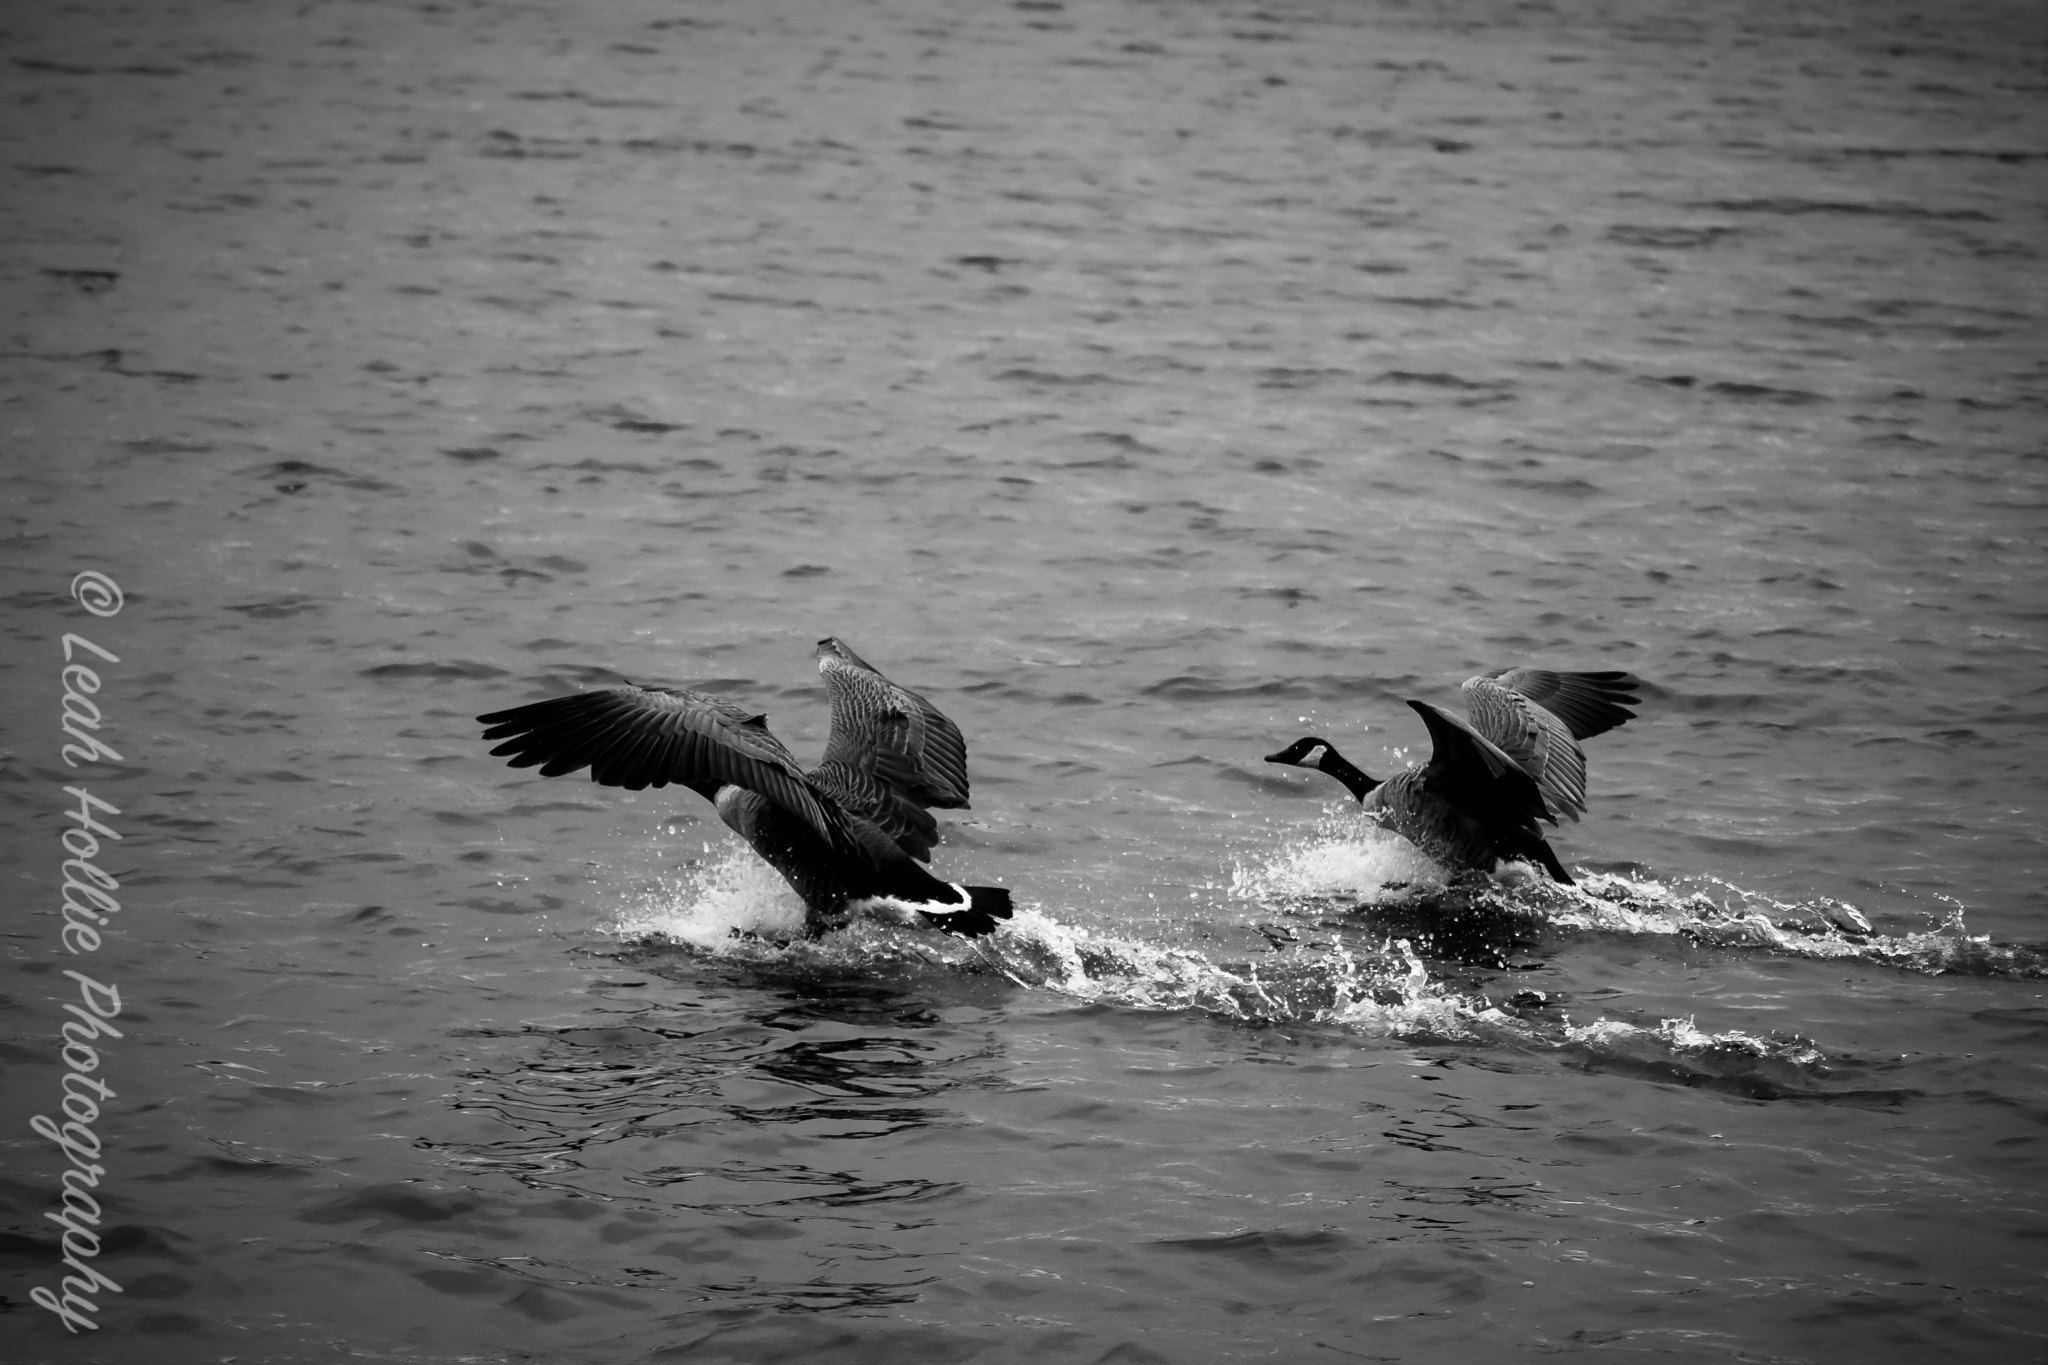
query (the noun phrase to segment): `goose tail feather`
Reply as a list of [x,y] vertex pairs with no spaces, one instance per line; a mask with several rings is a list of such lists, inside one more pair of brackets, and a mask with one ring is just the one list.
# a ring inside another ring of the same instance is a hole
[[962,886],[957,889],[966,893],[969,903],[968,909],[948,912],[941,912],[920,908],[920,912],[928,923],[944,932],[964,937],[980,937],[993,933],[1000,921],[1011,919],[1013,913],[1011,892],[1005,887]]
[[1538,838],[1534,842],[1533,852],[1540,864],[1556,883],[1564,885],[1575,885],[1574,879],[1566,872],[1556,855],[1545,840]]

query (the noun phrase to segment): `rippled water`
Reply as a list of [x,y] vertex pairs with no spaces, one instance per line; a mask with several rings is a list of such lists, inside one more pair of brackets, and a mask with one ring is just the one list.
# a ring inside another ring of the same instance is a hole
[[[2048,29],[2034,5],[1157,3],[200,4],[19,11],[4,22],[4,430],[8,950],[2,1334],[12,1359],[61,1361],[1429,1361],[1614,1353],[1704,1361],[2037,1360],[2048,1347],[2044,1201],[2048,422]],[[1014,888],[1017,920],[977,944],[871,924],[786,946],[796,902],[694,796],[533,778],[487,757],[474,714],[626,675],[744,698],[806,759],[822,749],[827,703],[809,649],[829,633],[935,700],[970,738],[974,807],[942,822],[941,873]],[[1516,663],[1631,670],[1646,681],[1639,719],[1590,743],[1591,812],[1553,840],[1580,884],[1454,885],[1315,777],[1258,761],[1295,734],[1323,733],[1378,776],[1425,755],[1409,696],[1450,704],[1469,673]],[[102,1039],[101,1330],[75,1339],[28,1295],[57,1282],[59,1150],[27,1123],[58,1108],[67,967],[120,988],[119,1039]],[[124,906],[88,956],[58,938],[67,784],[117,807],[100,859]],[[108,760],[65,766],[63,634],[95,642]],[[65,593],[85,569],[117,579],[126,605],[98,619]]]

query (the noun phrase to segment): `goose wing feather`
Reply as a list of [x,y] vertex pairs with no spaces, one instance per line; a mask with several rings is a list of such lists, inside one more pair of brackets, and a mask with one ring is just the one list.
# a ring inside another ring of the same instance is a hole
[[1424,785],[1442,798],[1490,824],[1502,819],[1515,826],[1533,828],[1536,819],[1557,823],[1533,778],[1505,751],[1466,722],[1426,702],[1410,699],[1408,703],[1424,720],[1432,738],[1433,754],[1424,771]]
[[883,832],[904,854],[927,863],[938,837],[936,822],[926,809],[901,795],[896,789],[870,773],[828,760],[809,773],[812,783],[832,796],[841,806]]
[[1553,811],[1576,822],[1585,809],[1586,764],[1584,754],[1563,719],[1527,696],[1484,675],[1465,681],[1462,690],[1473,727],[1515,760],[1536,782]]
[[[891,681],[835,637],[819,642],[818,663],[831,695],[832,715],[824,762],[871,774],[903,800],[925,808],[967,808],[969,791],[964,738],[956,724],[922,696]],[[877,819],[887,828],[892,820]]]
[[501,741],[490,751],[518,768],[538,767],[540,776],[559,776],[587,766],[595,783],[637,790],[677,783],[715,801],[719,788],[730,784],[753,792],[807,823],[831,848],[857,856],[869,855],[850,817],[800,769],[788,749],[766,728],[765,717],[718,697],[687,690],[628,685],[573,694],[479,716],[486,741]]
[[1614,729],[1634,718],[1634,712],[1626,708],[1641,705],[1637,692],[1641,680],[1623,671],[1560,672],[1531,668],[1509,668],[1482,675],[1465,683],[1465,687],[1486,679],[1535,703],[1564,723],[1573,739],[1582,740]]
[[1434,802],[1410,801],[1427,840],[1434,835],[1458,861],[1490,872],[1496,857],[1538,862],[1557,883],[1569,884],[1572,879],[1541,834],[1537,820],[1555,822],[1534,779],[1510,755],[1465,722],[1422,701],[1410,700],[1409,705],[1422,716],[1432,735],[1433,753],[1429,763],[1400,777],[1417,776]]

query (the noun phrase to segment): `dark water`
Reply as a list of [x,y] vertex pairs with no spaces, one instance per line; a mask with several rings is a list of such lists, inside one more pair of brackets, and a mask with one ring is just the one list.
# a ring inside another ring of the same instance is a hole
[[[2048,1353],[2048,937],[2042,770],[2048,739],[2048,24],[2035,4],[811,4],[205,3],[10,8],[0,23],[0,234],[7,868],[3,1354],[32,1361],[1451,1361],[1596,1355],[1706,1361],[2035,1360]],[[969,735],[975,805],[942,824],[941,873],[1015,889],[1018,919],[979,945],[865,923],[819,943],[773,946],[795,903],[694,797],[531,778],[487,757],[474,714],[612,678],[689,683],[753,702],[802,757],[822,749],[827,702],[809,648],[830,633],[934,699]],[[1630,669],[1647,681],[1640,719],[1591,743],[1591,813],[1553,841],[1581,885],[1462,888],[1339,805],[1336,785],[1258,762],[1297,733],[1324,733],[1379,776],[1423,755],[1408,696],[1449,704],[1469,673],[1515,663]],[[60,1150],[28,1121],[60,1113],[70,968],[121,993],[98,1055],[100,1330],[73,1338],[29,1294],[58,1284]],[[78,783],[114,808],[94,864],[120,885],[96,950],[64,950],[61,837]],[[92,641],[106,758],[65,764],[64,634]],[[96,618],[66,591],[88,569],[120,583],[122,610]]]

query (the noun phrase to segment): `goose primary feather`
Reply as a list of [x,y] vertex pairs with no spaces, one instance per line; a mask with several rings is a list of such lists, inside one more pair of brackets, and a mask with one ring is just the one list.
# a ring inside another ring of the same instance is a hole
[[1585,809],[1585,758],[1578,742],[1632,720],[1640,681],[1620,671],[1564,672],[1516,667],[1476,676],[1461,684],[1470,719],[1464,721],[1428,703],[1408,700],[1430,731],[1433,749],[1430,760],[1382,782],[1363,773],[1322,737],[1304,737],[1265,761],[1317,769],[1336,778],[1386,826],[1454,869],[1490,872],[1504,859],[1536,862],[1559,884],[1572,882],[1541,831],[1539,821],[1577,820]]
[[892,900],[939,929],[966,936],[986,935],[1013,912],[1008,889],[948,884],[925,869],[938,833],[930,808],[966,808],[969,794],[965,742],[957,726],[925,698],[891,681],[834,637],[817,646],[818,665],[831,697],[831,727],[823,760],[807,773],[767,727],[765,717],[725,699],[690,690],[629,684],[559,697],[478,716],[493,755],[549,778],[589,768],[593,782],[633,790],[680,784],[711,800],[721,819],[788,881],[805,903],[807,932],[818,934],[845,925],[861,901]]

